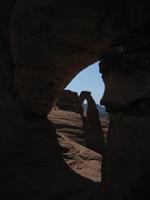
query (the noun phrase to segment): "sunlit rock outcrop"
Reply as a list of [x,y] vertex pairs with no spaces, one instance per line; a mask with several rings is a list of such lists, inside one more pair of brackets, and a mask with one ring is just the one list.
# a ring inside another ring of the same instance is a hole
[[[69,166],[74,170],[81,175],[90,179],[97,182],[101,180],[101,173],[102,155],[104,146],[100,146],[104,142],[104,138],[100,135],[102,134],[102,130],[100,126],[100,119],[99,114],[97,110],[96,105],[92,97],[89,92],[83,92],[79,97],[77,93],[69,90],[65,90],[62,94],[57,100],[47,118],[53,123],[56,128],[57,138],[59,142],[60,146],[61,146],[66,150],[62,154],[64,159]],[[81,95],[83,98],[83,93],[85,98],[88,102],[88,114],[86,117],[83,115],[84,111],[82,104],[85,99],[81,99]],[[93,122],[94,119],[94,124]]]

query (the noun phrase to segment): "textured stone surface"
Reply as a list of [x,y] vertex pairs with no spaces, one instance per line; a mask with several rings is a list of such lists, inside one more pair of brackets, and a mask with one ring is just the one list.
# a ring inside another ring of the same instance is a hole
[[[79,143],[101,154],[103,154],[104,148],[104,140],[99,114],[94,100],[92,97],[90,92],[86,91],[81,92],[80,96],[78,96],[75,92],[67,90],[64,90],[64,91],[61,96],[57,99],[56,103],[52,110],[48,116],[51,121],[56,125],[58,131],[61,132],[74,141]],[[86,117],[85,115],[84,117],[84,110],[82,106],[82,102],[86,99],[88,104]]]
[[1,162],[1,177],[0,181],[1,189],[1,195],[2,199],[9,199],[13,197],[18,200],[21,199],[41,199],[61,199],[59,198],[68,199],[90,199],[94,195],[95,197],[95,191],[99,196],[99,188],[98,184],[93,182],[88,179],[81,176],[74,172],[65,162],[62,157],[62,153],[66,153],[65,147],[60,147],[54,127],[48,121],[42,120],[36,119],[38,120],[29,120],[18,123],[9,123],[9,127],[7,122],[1,122],[0,142],[1,150],[0,154]]
[[61,146],[66,149],[65,153],[63,153],[63,156],[65,161],[70,167],[72,169],[78,174],[91,180],[95,182],[100,182],[101,180],[101,173],[102,157],[101,155],[78,143],[75,142],[67,137],[63,136],[61,132],[57,134],[59,135],[58,139],[60,146]]
[[86,117],[84,118],[85,124],[84,122],[85,130],[86,134],[85,135],[87,146],[92,149],[102,154],[104,153],[104,139],[101,126],[101,123],[98,111],[96,105],[96,104],[92,96],[91,97],[91,92],[87,91],[82,91],[80,94],[80,99],[81,103],[85,101],[83,100],[87,100],[87,103],[88,105]]
[[67,111],[71,111],[73,112],[80,113],[83,108],[82,107],[79,97],[77,93],[69,90],[64,90],[60,97],[58,99],[57,97],[56,105],[59,109]]
[[[150,128],[149,124],[150,116],[150,109],[149,105],[150,99],[149,93],[150,85],[150,76],[149,65],[150,61],[149,50],[149,38],[150,28],[148,27],[131,34],[117,43],[118,49],[122,46],[122,52],[117,52],[114,54],[110,54],[101,61],[101,69],[105,83],[106,89],[102,101],[106,105],[107,109],[111,114],[111,120],[108,138],[107,157],[104,163],[104,169],[103,173],[105,188],[109,192],[105,194],[104,198],[123,199],[142,199],[143,194],[149,195],[149,185],[148,181],[150,174],[149,165],[150,167],[150,138],[149,134]],[[108,188],[111,184],[112,188]]]
[[76,142],[82,145],[86,145],[85,138],[84,122],[82,117],[81,115],[74,112],[62,110],[55,110],[51,109],[53,110],[49,113],[48,118],[55,126],[58,132],[60,132],[67,137]]
[[[45,142],[48,140],[43,131],[43,126],[38,140],[35,145],[35,150],[33,144],[37,137],[32,127],[28,127],[26,120],[32,120],[46,117],[55,99],[75,75],[87,66],[101,59],[103,76],[106,86],[103,102],[111,114],[110,132],[103,170],[102,192],[104,200],[117,199],[121,200],[138,199],[142,199],[147,193],[149,198],[149,158],[149,115],[150,111],[149,102],[149,79],[150,75],[149,70],[149,27],[148,23],[150,19],[149,4],[149,0],[121,0],[111,1],[113,0],[98,1],[72,1],[66,0],[62,1],[54,0],[6,0],[0,2],[0,107],[1,149],[0,154],[1,164],[1,179],[2,191],[5,196],[5,200],[9,196],[19,199],[58,199],[70,199],[70,194],[72,199],[99,199],[98,194],[96,192],[97,187],[93,188],[93,184],[91,181],[86,188],[76,180],[72,185],[73,177],[64,172],[63,164],[58,162],[56,164],[60,171],[54,167],[50,168],[49,159],[45,165],[45,159],[41,161],[41,158],[53,153],[60,154],[56,149],[57,143],[53,142],[43,150],[44,143],[41,148],[39,142],[43,136]],[[35,159],[40,160],[37,164],[31,164]],[[36,121],[36,128],[42,122]],[[30,132],[30,136],[26,139]],[[69,191],[65,189],[69,187]]]
[[[26,1],[22,0],[17,2],[13,8],[12,16],[10,22],[10,43],[13,59],[16,65],[15,72],[14,86],[24,108],[24,112],[31,115],[45,116],[47,114],[48,106],[52,105],[54,99],[77,73],[87,66],[97,61],[103,54],[107,50],[111,48],[111,41],[116,38],[126,34],[130,31],[134,30],[147,20],[147,11],[144,15],[142,11],[147,8],[147,0],[142,3],[140,1],[134,1],[132,5],[127,1],[120,2],[119,0],[114,4],[112,0],[101,1],[97,3],[82,1],[82,4],[79,0],[72,3],[66,0],[62,3],[53,0],[49,1],[46,0],[42,1]],[[139,15],[133,15],[134,7],[137,2],[140,4],[136,7]],[[133,17],[132,21],[130,21],[130,17]]]
[[48,119],[53,123],[56,128],[56,132],[58,137],[59,144],[65,149],[64,153],[62,154],[64,159],[66,162],[74,171],[83,176],[97,182],[101,180],[101,166],[102,156],[99,154],[91,150],[92,149],[95,147],[95,143],[91,144],[91,149],[87,143],[86,138],[86,131],[83,123],[85,123],[81,115],[74,112],[61,110],[53,110],[48,114]]
[[[96,123],[93,124],[90,119],[95,119],[100,120],[98,112],[97,114],[97,109],[94,102],[94,109],[95,109],[94,113],[88,110],[88,115],[94,115],[96,111],[96,115],[97,116],[90,116],[90,118],[83,117],[83,111],[82,102],[85,100],[80,98],[74,91],[64,90],[63,94],[57,100],[51,111],[48,116],[48,119],[53,123],[56,128],[56,132],[58,136],[58,140],[60,145],[65,149],[65,153],[62,154],[64,159],[69,166],[77,173],[94,181],[101,181],[101,171],[102,157],[99,153],[103,153],[99,151],[100,142],[99,139],[100,139],[99,135],[101,134],[100,121],[97,123],[98,127],[95,127]],[[90,100],[94,101],[91,95],[90,96]],[[91,150],[92,149],[98,152],[98,153]],[[92,105],[87,105],[89,107]],[[94,132],[96,131],[97,135]],[[88,101],[89,104],[91,103]]]

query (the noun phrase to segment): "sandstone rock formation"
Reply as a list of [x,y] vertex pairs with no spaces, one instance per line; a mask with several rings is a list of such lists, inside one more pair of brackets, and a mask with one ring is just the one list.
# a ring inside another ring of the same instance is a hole
[[58,109],[60,110],[51,109],[53,110],[49,113],[48,118],[51,122],[55,125],[57,132],[61,133],[75,142],[80,144],[86,146],[85,137],[84,122],[82,116],[79,114],[74,112],[62,110]]
[[[90,179],[94,181],[101,181],[101,171],[102,155],[97,153],[103,153],[101,147],[102,142],[98,140],[101,139],[104,141],[104,138],[101,138],[102,131],[100,125],[99,114],[95,111],[97,111],[94,100],[93,100],[92,96],[88,97],[89,93],[87,92],[82,92],[82,98],[84,93],[86,99],[86,96],[89,104],[88,109],[88,118],[83,116],[83,110],[82,103],[84,99],[81,100],[81,96],[79,97],[77,93],[69,90],[65,90],[62,94],[57,100],[51,111],[48,116],[48,118],[55,126],[59,144],[65,148],[66,153],[63,153],[63,157],[67,164],[74,170],[81,175]],[[92,119],[97,120],[94,124]],[[95,105],[91,105],[91,100]],[[94,111],[91,109],[96,109]]]
[[86,134],[85,133],[86,142],[87,146],[92,149],[99,153],[103,154],[104,150],[104,139],[100,122],[100,119],[99,114],[97,109],[96,104],[94,100],[91,95],[91,92],[87,91],[82,91],[80,94],[80,102],[83,103],[86,98],[87,102],[88,105],[86,117],[84,119],[85,123],[84,121],[85,130]]
[[102,160],[102,156],[94,151],[84,146],[79,144],[80,143],[75,142],[62,134],[62,132],[57,132],[58,138],[59,143],[61,147],[62,147],[66,150],[62,154],[65,161],[71,169],[75,171],[76,173],[81,175],[81,176],[89,179],[95,182],[100,182],[101,180],[101,172]]
[[79,98],[77,93],[69,90],[64,90],[61,96],[60,95],[58,99],[57,97],[56,106],[62,110],[68,111],[72,111],[78,113],[80,113],[82,109],[82,106]]
[[[149,53],[148,46],[150,42],[149,34],[150,32],[150,27],[146,27],[130,34],[126,37],[114,43],[114,52],[109,52],[107,56],[102,59],[100,69],[103,74],[103,78],[105,82],[105,92],[101,103],[105,104],[110,113],[111,119],[109,130],[108,140],[107,157],[104,163],[103,179],[105,183],[106,191],[110,191],[105,196],[106,200],[111,194],[113,199],[142,199],[143,194],[149,194],[149,182],[148,178],[150,173],[150,169],[149,134],[150,127],[148,121],[150,120],[149,113],[149,102],[150,98],[149,94],[150,88],[149,82],[150,78],[149,63]],[[121,191],[119,193],[115,192],[117,188]],[[113,187],[108,188],[110,183]]]
[[[49,119],[56,125],[57,130],[74,141],[91,149],[101,154],[102,156],[104,149],[104,139],[102,130],[100,122],[99,114],[94,100],[92,97],[90,92],[86,91],[81,92],[80,96],[76,93],[72,91],[66,90],[65,89],[61,96],[57,99],[56,103],[49,115]],[[82,104],[85,99],[87,100],[88,104],[87,113],[85,117],[84,115],[84,110],[82,106]]]
[[[149,65],[150,21],[149,0],[118,0],[92,1],[78,0],[74,1],[64,0],[6,0],[0,2],[0,109],[0,158],[1,162],[0,171],[1,194],[7,199],[13,198],[18,199],[70,199],[74,200],[85,199],[99,199],[106,200],[115,199],[128,200],[132,199],[141,200],[145,196],[150,199],[150,188],[149,184],[150,174],[150,116],[150,108],[149,104],[150,98],[150,74]],[[74,76],[87,66],[101,59],[101,71],[106,85],[104,97],[102,102],[110,113],[111,118],[107,149],[104,158],[102,185],[98,187],[92,182],[72,172],[64,163],[60,155],[59,146],[52,126],[48,126],[46,117],[54,101]]]
[[[14,123],[8,124],[8,123],[1,125],[0,146],[1,144],[1,169],[4,169],[1,172],[1,177],[0,181],[1,185],[1,195],[2,199],[9,199],[14,196],[17,200],[22,199],[33,199],[34,196],[37,200],[43,199],[60,199],[60,198],[69,200],[70,199],[77,199],[82,200],[82,198],[88,199],[92,198],[93,192],[98,194],[98,184],[76,173],[67,165],[62,157],[62,154],[66,154],[66,148],[60,146],[57,140],[57,137],[54,126],[51,124],[39,119],[29,120],[18,124]],[[83,148],[81,153],[80,151],[80,156],[88,157],[87,162],[89,157],[85,153]],[[84,165],[82,158],[78,160]],[[12,136],[12,127],[14,131]],[[12,141],[14,141],[14,145],[12,145]],[[69,155],[69,151],[65,159]],[[6,134],[2,134],[3,131]]]

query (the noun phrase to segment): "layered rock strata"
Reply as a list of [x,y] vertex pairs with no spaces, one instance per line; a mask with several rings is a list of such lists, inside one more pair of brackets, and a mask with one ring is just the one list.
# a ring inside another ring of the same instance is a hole
[[[98,140],[103,139],[104,142],[104,138],[101,138],[102,131],[100,127],[100,123],[99,116],[95,103],[91,95],[90,96],[90,100],[88,100],[88,115],[85,118],[83,115],[83,111],[82,102],[85,100],[80,98],[83,97],[83,93],[88,99],[89,92],[82,92],[82,95],[78,96],[74,91],[64,90],[63,94],[57,100],[51,111],[48,116],[48,119],[55,125],[59,143],[67,151],[63,155],[64,159],[69,166],[78,173],[94,181],[101,181],[101,173],[102,155],[97,153],[103,153],[101,144],[100,146],[101,141]],[[91,100],[95,104],[91,106]],[[93,122],[90,120],[92,119],[97,120]],[[92,110],[89,112],[90,108]]]

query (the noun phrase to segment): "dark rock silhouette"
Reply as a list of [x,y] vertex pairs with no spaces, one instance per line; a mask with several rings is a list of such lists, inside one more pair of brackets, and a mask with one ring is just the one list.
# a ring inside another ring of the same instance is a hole
[[[94,196],[97,189],[97,196],[99,192],[99,188],[98,184],[75,173],[64,161],[62,157],[62,153],[66,152],[65,148],[61,147],[60,146],[57,140],[57,136],[55,132],[55,129],[52,123],[37,119],[38,120],[27,120],[23,122],[18,124],[14,123],[8,124],[3,124],[3,127],[1,126],[2,131],[0,135],[1,147],[1,168],[2,170],[0,182],[1,184],[1,197],[5,199],[9,199],[13,196],[16,200],[23,199],[31,199],[35,198],[40,200],[43,199],[59,199],[60,197],[64,199],[83,199],[81,198],[89,199],[93,192]],[[11,131],[12,127],[14,131],[13,136]],[[16,144],[12,145],[13,140]],[[72,193],[74,194],[72,197]]]
[[[0,169],[1,196],[5,196],[5,199],[56,199],[99,199],[107,200],[114,199],[128,200],[132,199],[141,200],[145,196],[150,199],[150,187],[149,183],[150,175],[150,104],[150,72],[149,68],[150,62],[150,23],[149,0],[121,0],[90,1],[80,0],[72,1],[66,0],[62,1],[54,0],[1,0],[0,5],[0,118],[0,158],[1,162]],[[100,59],[100,68],[105,84],[105,93],[102,101],[111,117],[107,147],[104,158],[102,176],[102,183],[99,189],[102,196],[98,197],[92,181],[88,182],[88,187],[83,187],[84,183],[79,184],[80,180],[87,181],[78,176],[75,182],[73,177],[68,175],[70,170],[65,171],[62,162],[58,162],[57,157],[62,158],[60,152],[56,149],[60,145],[52,138],[54,132],[49,126],[45,131],[46,118],[55,100],[61,93],[66,86],[82,69]],[[37,133],[40,123],[42,128]]]
[[87,91],[82,91],[80,94],[80,100],[81,104],[85,101],[83,100],[87,100],[88,107],[87,110],[86,117],[84,117],[84,124],[86,132],[85,136],[86,140],[86,143],[88,147],[102,154],[103,154],[104,150],[104,139],[101,126],[99,115],[99,113],[97,109],[96,104],[94,100],[91,95],[91,92]]
[[[114,44],[116,49],[121,48],[123,50],[115,52],[109,52],[101,61],[100,69],[103,74],[103,78],[105,83],[105,92],[101,102],[102,104],[106,105],[107,110],[110,114],[110,122],[108,138],[108,147],[106,151],[107,157],[104,158],[103,167],[103,178],[107,193],[105,193],[105,198],[120,199],[142,199],[143,194],[147,194],[149,197],[149,183],[148,179],[150,172],[150,158],[149,143],[150,139],[149,134],[150,127],[149,120],[150,109],[149,105],[150,96],[149,92],[150,87],[149,82],[150,78],[149,63],[149,51],[147,48],[150,42],[149,34],[150,32],[150,26],[149,26],[132,33],[126,38],[122,39]],[[121,192],[114,192],[119,189]],[[113,187],[108,188],[110,184]]]
[[64,90],[61,96],[60,95],[58,99],[57,97],[56,106],[62,110],[68,111],[72,111],[78,113],[80,113],[80,110],[83,108],[81,108],[82,106],[80,102],[80,100],[77,93],[69,90]]

